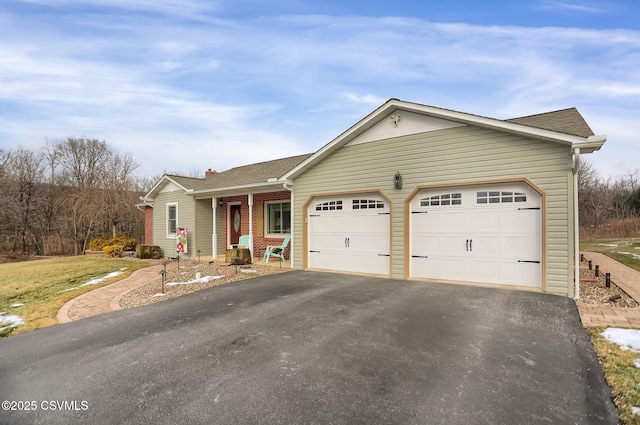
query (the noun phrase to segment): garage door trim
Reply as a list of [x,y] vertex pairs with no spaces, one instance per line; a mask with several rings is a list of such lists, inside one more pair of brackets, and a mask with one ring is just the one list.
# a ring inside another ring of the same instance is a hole
[[539,194],[541,198],[541,229],[542,233],[541,238],[542,251],[541,266],[541,291],[546,291],[546,274],[547,269],[546,264],[546,196],[545,192],[527,178],[516,178],[512,179],[503,179],[475,181],[447,183],[417,186],[404,201],[404,279],[410,279],[410,242],[411,234],[410,227],[411,203],[416,196],[423,190],[444,188],[467,187],[502,184],[524,183]]
[[393,215],[393,204],[391,200],[384,192],[379,189],[365,189],[361,190],[341,191],[311,194],[303,205],[302,210],[303,223],[302,230],[302,235],[303,269],[308,270],[309,258],[308,243],[309,245],[308,225],[309,207],[316,198],[341,196],[364,195],[370,195],[372,194],[381,196],[389,205],[389,231],[390,235],[388,243],[389,245],[389,276],[391,278],[393,253],[392,249]]

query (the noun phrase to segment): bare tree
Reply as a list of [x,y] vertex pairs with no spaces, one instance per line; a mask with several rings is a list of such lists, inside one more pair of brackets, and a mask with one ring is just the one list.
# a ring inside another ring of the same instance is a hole
[[38,190],[42,177],[43,170],[42,163],[42,156],[38,153],[24,148],[20,148],[11,155],[9,160],[10,168],[10,175],[12,183],[10,193],[12,202],[10,208],[13,212],[12,220],[16,237],[15,242],[20,244],[20,249],[23,254],[28,254],[33,246],[38,252],[42,253],[42,245],[35,236],[35,228],[40,212],[39,205],[43,199]]
[[72,185],[82,188],[86,188],[101,187],[111,156],[110,152],[105,141],[100,141],[96,139],[86,139],[82,138],[78,139],[69,137],[64,141],[56,142],[57,154],[58,160],[63,170],[63,174],[69,179]]

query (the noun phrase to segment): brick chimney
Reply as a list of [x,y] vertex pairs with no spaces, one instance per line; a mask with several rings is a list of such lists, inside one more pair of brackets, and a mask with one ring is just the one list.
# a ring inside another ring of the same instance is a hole
[[218,172],[209,168],[205,173],[205,177],[208,177],[213,175],[218,174]]

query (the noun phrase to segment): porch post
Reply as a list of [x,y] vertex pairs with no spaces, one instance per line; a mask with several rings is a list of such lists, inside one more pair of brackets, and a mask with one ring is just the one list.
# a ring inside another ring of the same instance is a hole
[[249,216],[249,237],[250,235],[249,249],[251,253],[251,255],[254,255],[253,246],[253,231],[252,227],[253,203],[253,194],[249,192],[248,196]]
[[217,257],[217,234],[216,223],[217,203],[217,199],[216,197],[212,197],[212,211],[213,215],[212,222],[212,227],[213,231],[212,236],[212,259],[216,259]]

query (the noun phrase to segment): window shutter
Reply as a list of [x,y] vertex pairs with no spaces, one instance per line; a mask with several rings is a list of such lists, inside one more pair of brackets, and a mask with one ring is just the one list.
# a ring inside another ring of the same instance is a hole
[[254,203],[256,222],[256,236],[260,237],[264,237],[264,202]]

